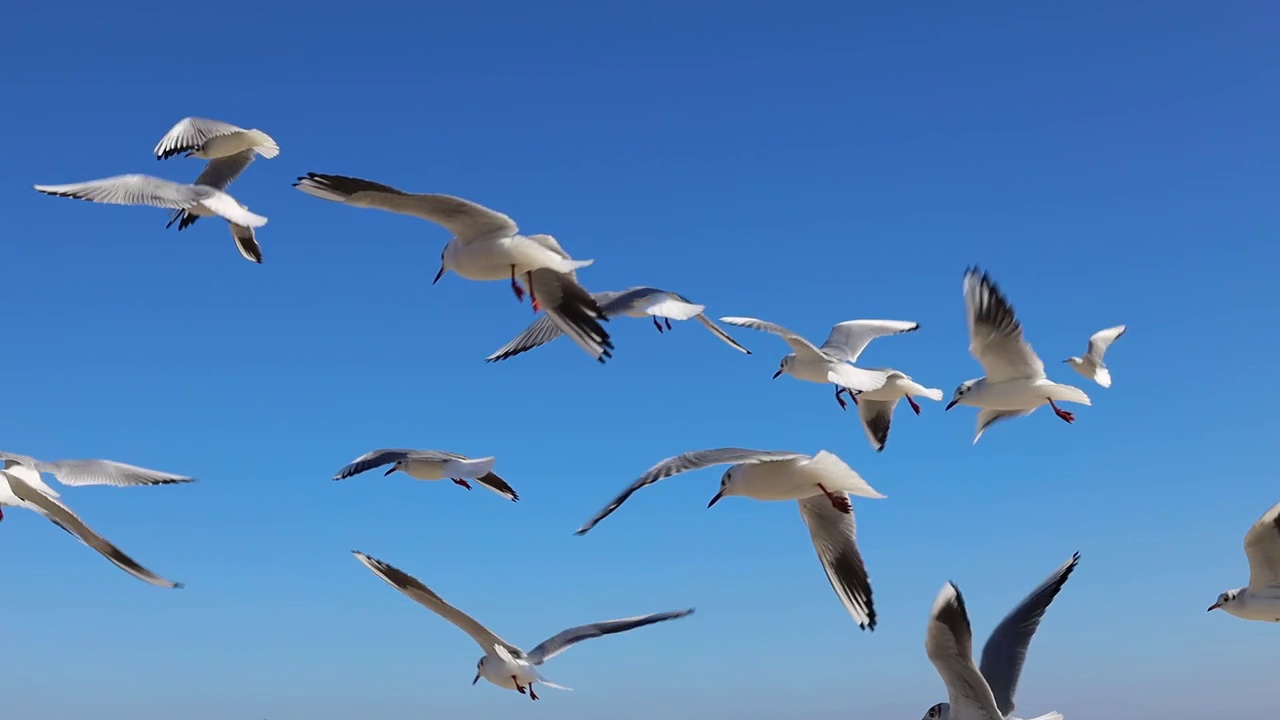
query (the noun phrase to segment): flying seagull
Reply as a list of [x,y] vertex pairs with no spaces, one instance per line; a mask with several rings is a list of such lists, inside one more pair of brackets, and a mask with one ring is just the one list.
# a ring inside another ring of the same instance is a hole
[[1246,533],[1244,547],[1250,570],[1249,582],[1247,586],[1223,592],[1208,610],[1221,609],[1232,615],[1243,619],[1267,622],[1280,622],[1280,503],[1269,509]]
[[1085,377],[1091,379],[1104,388],[1109,388],[1111,384],[1111,378],[1109,370],[1103,361],[1103,356],[1111,344],[1125,333],[1126,325],[1120,325],[1101,330],[1095,333],[1090,337],[1087,350],[1084,356],[1073,356],[1063,361]]
[[449,478],[456,484],[470,490],[471,486],[466,479],[473,479],[483,486],[513,501],[519,500],[516,491],[504,480],[492,471],[495,461],[494,456],[472,459],[459,454],[436,450],[390,449],[377,449],[358,457],[335,474],[333,480],[342,480],[371,469],[389,464],[393,465],[383,475],[389,475],[398,470],[418,480],[434,481]]
[[414,577],[388,564],[358,551],[353,551],[354,556],[376,575],[408,597],[457,626],[479,644],[485,654],[477,663],[473,685],[482,677],[497,686],[527,694],[531,700],[539,700],[533,686],[535,682],[559,689],[569,689],[549,682],[537,670],[544,662],[583,640],[619,633],[656,623],[684,617],[694,612],[693,608],[583,625],[563,631],[544,641],[528,652],[506,642],[468,615],[449,604]]

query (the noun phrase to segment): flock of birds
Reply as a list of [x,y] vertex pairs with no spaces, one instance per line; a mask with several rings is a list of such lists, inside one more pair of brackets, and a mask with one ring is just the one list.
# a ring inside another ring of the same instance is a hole
[[[364,179],[309,172],[293,185],[305,193],[334,202],[410,215],[441,225],[452,233],[433,283],[450,271],[470,280],[507,280],[518,301],[527,293],[538,320],[485,360],[499,362],[547,343],[564,334],[601,364],[613,355],[613,342],[602,324],[615,316],[649,317],[660,334],[673,320],[696,319],[723,342],[743,353],[752,354],[704,314],[706,308],[677,293],[650,287],[591,293],[580,284],[576,273],[594,261],[573,259],[550,234],[522,235],[511,217],[467,200],[442,194],[414,194]],[[797,503],[831,587],[859,627],[874,630],[877,621],[868,573],[857,544],[851,497],[884,498],[841,458],[823,449],[814,455],[783,451],[719,448],[685,453],[652,466],[576,532],[582,536],[624,504],[634,492],[665,478],[711,466],[728,465],[708,508],[727,495]],[[275,158],[280,148],[266,132],[190,116],[177,123],[153,149],[158,160],[182,154],[209,161],[192,184],[134,173],[72,184],[34,186],[42,193],[111,204],[156,206],[174,211],[168,225],[183,230],[207,215],[226,219],[240,255],[257,264],[264,258],[255,231],[268,222],[228,194],[226,189],[258,157]],[[964,596],[949,582],[936,597],[926,631],[925,651],[947,687],[948,701],[932,706],[923,717],[959,720],[1001,720],[1012,716],[1017,683],[1030,642],[1046,610],[1079,563],[1077,552],[1008,614],[991,635],[976,665]],[[994,422],[1025,416],[1046,403],[1067,424],[1076,418],[1056,403],[1092,404],[1084,390],[1050,380],[1007,298],[987,273],[970,267],[962,282],[972,353],[986,374],[958,385],[945,409],[964,404],[978,408],[975,443]],[[883,452],[897,403],[904,399],[918,416],[917,396],[941,402],[942,390],[925,387],[897,369],[860,367],[855,364],[872,339],[919,330],[918,322],[856,319],[835,324],[821,346],[773,322],[747,317],[723,317],[722,322],[779,336],[791,348],[774,374],[832,386],[841,409],[854,402],[872,448]],[[105,460],[43,461],[23,455],[0,453],[0,521],[4,506],[23,507],[43,515],[136,578],[164,588],[183,587],[148,570],[85,524],[41,478],[47,472],[63,485],[162,485],[191,482],[192,478]],[[474,677],[537,699],[535,683],[557,688],[538,673],[540,665],[577,642],[690,615],[688,609],[588,624],[563,631],[526,652],[510,644],[398,568],[356,550],[355,558],[394,588],[461,628],[483,648]],[[1248,530],[1244,542],[1251,575],[1247,586],[1222,593],[1210,607],[1248,620],[1280,622],[1280,507],[1277,503]],[[473,458],[440,450],[378,449],[358,457],[332,477],[337,481],[385,466],[419,480],[447,479],[470,490],[472,481],[514,502],[520,499],[515,489],[494,471],[495,457]],[[1112,384],[1104,353],[1127,329],[1123,324],[1093,333],[1084,354],[1063,362],[1104,389]],[[1034,720],[1062,718],[1054,711]]]

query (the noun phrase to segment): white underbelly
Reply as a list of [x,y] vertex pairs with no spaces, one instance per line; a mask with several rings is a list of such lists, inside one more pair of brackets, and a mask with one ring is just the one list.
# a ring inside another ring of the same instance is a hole
[[976,398],[971,396],[969,404],[992,410],[1031,410],[1049,402],[1047,390],[1038,387],[1032,380],[1014,380],[997,383],[988,383]]

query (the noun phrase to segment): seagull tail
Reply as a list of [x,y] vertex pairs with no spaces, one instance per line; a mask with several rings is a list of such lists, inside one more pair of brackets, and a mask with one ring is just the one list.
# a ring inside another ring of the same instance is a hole
[[1082,390],[1073,386],[1058,384],[1052,386],[1051,398],[1056,401],[1060,401],[1073,402],[1087,406],[1091,405],[1091,401],[1087,394]]
[[[568,691],[572,691],[572,688],[556,684],[540,677],[538,682],[547,687],[560,690]],[[1047,720],[1054,720],[1052,719],[1047,716]]]
[[1093,379],[1098,385],[1104,388],[1109,388],[1111,385],[1111,376],[1109,371],[1105,366],[1100,366],[1095,371]]
[[923,392],[920,395],[934,401],[941,401],[943,398],[943,392],[941,389],[931,388],[925,388]]
[[279,147],[275,141],[267,134],[255,129],[247,132],[248,137],[254,143],[253,148],[259,155],[266,159],[270,159],[276,157],[280,151]]

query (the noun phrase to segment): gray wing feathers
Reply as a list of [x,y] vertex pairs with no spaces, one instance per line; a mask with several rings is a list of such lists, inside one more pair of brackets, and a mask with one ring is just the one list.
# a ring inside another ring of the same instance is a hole
[[720,464],[733,464],[745,462],[760,462],[804,458],[808,456],[782,451],[767,451],[736,448],[721,448],[686,453],[666,459],[653,466],[577,531],[575,535],[583,535],[616,510],[637,491],[662,479],[688,471]]
[[700,314],[695,317],[710,331],[723,341],[738,350],[746,354],[752,354],[750,351],[740,344],[730,336],[722,329],[703,314]]
[[462,198],[440,194],[410,194],[396,188],[367,180],[345,176],[315,173],[307,173],[306,177],[299,177],[294,186],[311,195],[360,207],[372,208],[412,215],[441,225],[450,231],[460,242],[499,234],[514,235],[518,229],[514,221],[508,216]]
[[871,400],[859,398],[857,401],[859,416],[866,434],[873,448],[878,452],[883,450],[887,440],[891,426],[892,416],[898,400],[887,401]]
[[389,464],[408,457],[416,451],[408,449],[377,449],[369,452],[355,459],[336,473],[332,479],[337,480],[345,479],[383,465]]
[[1024,338],[1023,329],[1014,309],[990,275],[975,268],[966,270],[964,287],[970,334],[970,352],[983,366],[990,381],[997,382],[1021,378],[1044,377],[1044,364]]
[[530,272],[532,289],[548,318],[586,352],[602,364],[612,355],[613,345],[610,336],[600,322],[608,320],[594,299],[571,275],[540,267]]
[[[829,582],[844,606],[863,630],[875,630],[876,616],[869,577],[856,543],[856,530],[853,514],[836,510],[824,494],[798,501],[800,512],[808,528],[816,551]],[[847,497],[848,493],[836,493]]]
[[79,183],[56,185],[37,185],[33,187],[38,191],[46,194],[108,204],[131,205],[145,205],[175,209],[190,209],[209,196],[212,190],[174,182],[151,176],[139,174],[127,174]]
[[105,485],[120,487],[175,484],[195,482],[194,478],[140,467],[108,460],[90,459],[86,460],[61,460],[49,462],[37,461],[34,466],[38,471],[52,473],[61,484],[70,486]]
[[496,362],[512,357],[547,343],[563,334],[561,330],[551,318],[544,314],[513,339],[486,358],[484,362]]
[[565,630],[539,644],[528,653],[527,658],[530,663],[538,665],[559,654],[571,646],[584,640],[627,631],[657,623],[684,617],[693,613],[694,608],[664,612],[623,619],[606,621],[579,626]]
[[182,588],[182,584],[165,579],[148,570],[122,551],[90,528],[67,507],[57,500],[38,491],[11,473],[7,473],[11,490],[21,499],[35,507],[52,522],[100,554],[122,570],[138,579],[153,585],[166,588]]
[[992,633],[983,650],[980,671],[990,688],[1000,711],[1007,717],[1015,708],[1014,697],[1021,672],[1031,640],[1047,609],[1078,564],[1079,552],[1045,580],[1008,614]]
[[166,159],[178,154],[199,149],[211,138],[228,135],[245,131],[241,128],[221,121],[196,117],[187,117],[179,121],[158,143],[153,151],[158,159]]
[[972,633],[963,596],[952,583],[947,583],[935,601],[926,635],[926,654],[945,683],[952,713],[969,720],[1003,720],[991,691],[972,659]]
[[225,190],[233,181],[239,177],[254,160],[257,153],[252,149],[247,149],[234,154],[210,160],[193,184],[207,186],[219,190]]
[[256,234],[253,228],[229,222],[229,227],[238,251],[246,259],[255,263],[261,264],[263,260],[261,248],[256,239]]

